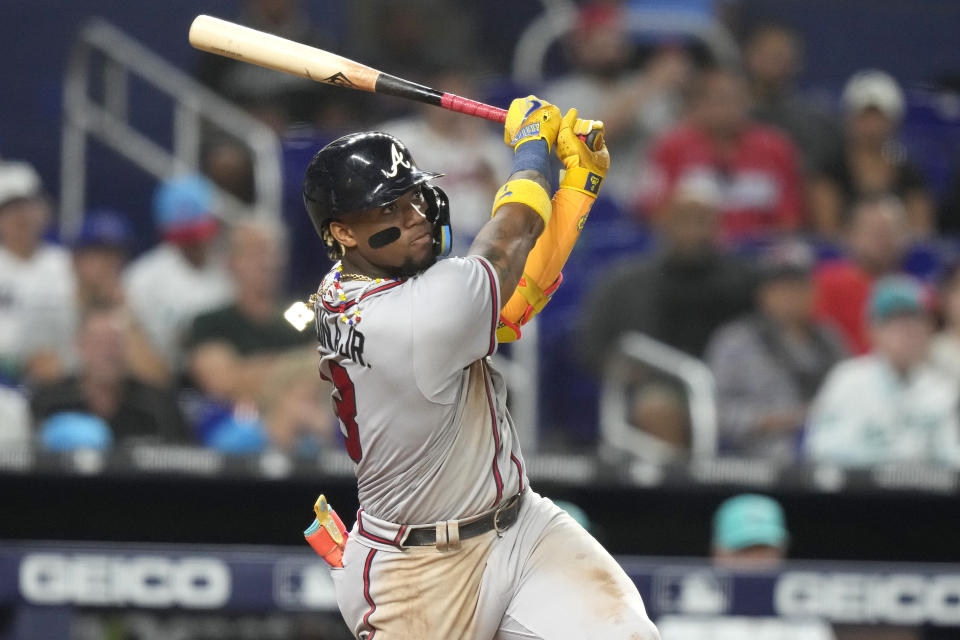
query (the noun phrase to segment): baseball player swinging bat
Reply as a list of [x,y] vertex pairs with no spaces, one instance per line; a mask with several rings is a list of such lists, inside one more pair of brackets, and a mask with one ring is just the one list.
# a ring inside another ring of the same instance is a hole
[[[561,271],[596,199],[611,162],[606,148],[591,149],[580,136],[603,130],[603,122],[579,118],[576,107],[565,112],[535,95],[514,99],[505,117],[502,110],[410,83],[331,54],[201,16],[190,33],[193,44],[221,54],[333,84],[403,96],[504,122],[504,143],[514,152],[510,177],[494,195],[490,218],[463,257],[440,259],[450,252],[450,205],[442,189],[429,183],[444,174],[419,168],[403,141],[381,131],[350,132],[316,152],[303,175],[303,204],[333,264],[310,300],[317,333],[320,376],[332,385],[331,399],[357,479],[359,510],[349,531],[322,496],[315,506],[316,519],[303,535],[328,563],[339,610],[356,640],[475,638],[481,640],[603,638],[607,640],[660,640],[636,587],[614,558],[565,512],[531,488],[516,426],[509,413],[505,380],[489,358],[500,343],[521,338],[521,326],[544,307],[561,279]],[[554,155],[564,167],[558,186],[552,187]],[[233,33],[215,41],[211,33],[221,27]]]
[[[207,15],[199,15],[194,20],[189,31],[189,42],[197,49],[302,77],[314,81],[346,88],[390,95],[420,102],[504,124],[507,114],[506,110],[419,84],[378,70],[333,53]],[[597,151],[603,146],[601,135],[595,131],[587,139],[587,144]]]

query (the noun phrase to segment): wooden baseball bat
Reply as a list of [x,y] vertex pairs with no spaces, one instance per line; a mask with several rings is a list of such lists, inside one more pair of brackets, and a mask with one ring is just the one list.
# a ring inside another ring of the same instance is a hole
[[505,122],[507,111],[493,106],[427,87],[380,71],[336,54],[206,15],[199,15],[194,19],[189,32],[189,42],[197,49],[302,77],[310,80],[347,88],[391,95],[441,107],[450,110],[501,123]]
[[[207,15],[198,15],[189,29],[189,42],[197,49],[302,77],[310,80],[347,88],[391,95],[441,107],[453,111],[501,123],[505,123],[507,111],[497,107],[431,88],[386,73],[333,53]],[[598,151],[605,141],[599,131],[594,131],[585,138],[586,145]]]

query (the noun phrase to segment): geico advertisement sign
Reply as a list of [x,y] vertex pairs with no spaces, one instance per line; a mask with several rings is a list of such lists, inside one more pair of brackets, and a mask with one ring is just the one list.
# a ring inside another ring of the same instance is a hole
[[158,556],[115,556],[84,554],[35,553],[27,555],[21,561],[19,573],[20,592],[27,602],[40,605],[69,604],[89,606],[133,606],[151,608],[164,608],[174,606],[200,609],[221,607],[228,601],[231,591],[231,577],[226,563],[214,558],[186,558],[176,559]]
[[775,610],[778,615],[822,617],[835,622],[864,623],[883,623],[911,625],[925,623],[948,626],[960,625],[960,575],[886,574],[799,572],[785,572],[776,583],[774,599]]

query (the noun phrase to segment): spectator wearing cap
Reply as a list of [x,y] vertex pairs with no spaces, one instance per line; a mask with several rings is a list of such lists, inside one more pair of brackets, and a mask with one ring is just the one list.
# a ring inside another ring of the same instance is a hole
[[869,311],[873,349],[869,354],[841,362],[830,373],[812,405],[805,442],[806,455],[812,460],[850,466],[865,466],[886,463],[933,463],[954,466],[960,465],[960,422],[958,418],[958,390],[956,382],[929,363],[927,357],[932,328],[928,294],[918,282],[905,276],[892,276],[877,281],[871,293]]
[[[81,315],[93,307],[116,306],[126,309],[126,303],[122,280],[122,275],[133,239],[128,218],[121,212],[105,209],[97,209],[86,213],[80,232],[71,243],[74,270],[76,275],[78,304]],[[143,381],[162,386],[170,384],[170,373],[165,361],[154,349],[143,328],[132,315],[128,314],[128,330],[125,334],[127,359],[133,376]]]
[[688,119],[656,141],[650,156],[648,169],[641,174],[638,213],[657,223],[661,221],[677,187],[692,176],[706,176],[716,182],[720,190],[720,230],[725,240],[736,243],[760,239],[797,229],[804,223],[799,162],[795,147],[785,135],[776,129],[757,123],[750,118],[747,81],[734,70],[719,67],[706,70],[690,85]]
[[686,176],[678,186],[663,218],[661,242],[653,256],[632,258],[600,275],[580,314],[582,340],[578,346],[582,358],[593,370],[600,371],[615,351],[618,339],[627,332],[639,332],[696,357],[701,357],[710,336],[719,326],[750,309],[755,277],[753,268],[746,261],[721,251],[718,234],[720,193],[717,185],[707,176]]
[[830,369],[847,355],[842,340],[832,328],[816,320],[814,312],[813,254],[805,245],[794,243],[774,246],[761,262],[761,279],[756,295],[756,306],[753,312],[722,327],[714,334],[706,350],[706,359],[715,377],[721,447],[727,454],[791,461],[797,457],[800,433],[805,421],[807,408]]
[[901,272],[909,241],[907,215],[902,203],[896,196],[880,194],[861,197],[853,206],[849,222],[845,226],[845,255],[822,263],[815,272],[817,315],[823,320],[832,324],[840,331],[853,354],[864,354],[870,349],[869,323],[866,310],[872,286],[877,279]]
[[138,322],[144,329],[155,351],[163,357],[168,369],[177,374],[182,366],[182,341],[194,318],[199,314],[224,305],[233,298],[233,288],[221,256],[214,244],[219,232],[219,223],[214,214],[214,197],[212,185],[201,176],[191,175],[170,179],[159,186],[154,199],[154,221],[162,236],[162,242],[129,265],[124,276],[124,289],[129,306]]
[[891,75],[879,70],[866,70],[851,76],[843,91],[842,100],[845,117],[844,148],[820,168],[810,184],[810,209],[820,228],[829,235],[839,231],[851,204],[861,196],[892,193],[902,200],[906,209],[908,227],[914,235],[921,237],[929,236],[934,226],[933,201],[921,168],[910,159],[904,146],[895,138],[905,111],[905,99],[899,84]]
[[50,206],[43,192],[40,177],[28,163],[7,161],[0,163],[0,381],[33,383],[53,380],[64,374],[71,364],[73,339],[77,321],[75,282],[69,254],[66,250],[42,240],[50,219]]
[[725,500],[718,508],[713,518],[712,557],[715,563],[732,568],[750,569],[773,568],[780,564],[786,556],[789,540],[783,509],[777,501],[769,497],[757,494],[741,494]]
[[88,413],[73,410],[58,412],[44,419],[38,429],[37,440],[42,448],[47,451],[60,453],[81,450],[107,450],[113,443],[113,435],[109,424],[101,417]]
[[123,299],[122,271],[127,261],[132,240],[132,231],[127,217],[122,213],[107,209],[96,209],[85,213],[80,233],[69,243],[73,254],[73,263],[77,281],[77,294],[81,310],[98,305],[119,304]]
[[[735,639],[778,640],[837,640],[828,621],[805,615],[751,616],[721,614],[727,609],[727,596],[712,577],[705,579],[702,574],[692,573],[679,585],[683,600],[679,609],[689,613],[663,615],[656,621],[663,638],[677,640]],[[712,558],[719,574],[725,575],[732,571],[749,573],[777,571],[785,557],[790,539],[781,505],[772,498],[757,494],[740,494],[724,501],[715,512],[713,523]]]
[[[62,413],[92,415],[108,424],[110,431],[110,440],[120,442],[144,441],[153,442],[182,443],[189,441],[189,433],[172,393],[139,381],[130,374],[125,348],[128,325],[125,312],[116,306],[96,306],[86,310],[77,337],[79,367],[76,374],[36,389],[31,402],[35,423],[43,426],[45,438],[48,418]],[[90,420],[54,421],[57,426],[49,428],[57,435],[57,442],[72,442],[72,431],[87,431]]]

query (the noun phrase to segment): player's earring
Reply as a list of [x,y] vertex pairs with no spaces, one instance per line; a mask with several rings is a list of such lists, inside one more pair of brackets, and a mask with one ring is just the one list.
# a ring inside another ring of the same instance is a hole
[[321,232],[321,238],[327,250],[328,257],[335,261],[341,259],[345,254],[345,248],[334,236],[328,224],[326,225]]

